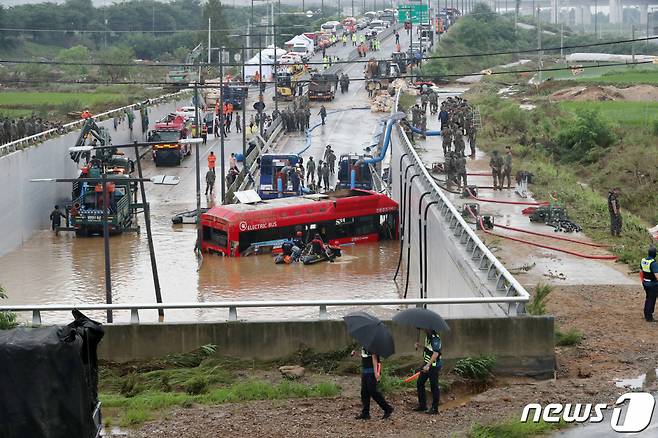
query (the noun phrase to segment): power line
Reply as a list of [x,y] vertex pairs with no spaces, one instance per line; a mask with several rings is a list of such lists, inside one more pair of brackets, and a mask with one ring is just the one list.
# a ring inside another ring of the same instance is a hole
[[[131,85],[170,86],[175,85],[169,82],[159,81],[113,81],[85,80],[76,81],[70,80],[46,80],[48,81],[34,80],[9,79],[2,83],[31,84],[42,84],[46,83],[80,85]],[[443,78],[454,78],[470,76],[487,76],[547,72],[574,70],[572,67],[557,67],[555,68],[512,70],[508,71],[485,72],[481,71],[472,73],[435,75],[436,77]],[[586,66],[579,66],[578,69],[590,69],[625,66],[652,64],[654,61],[638,61],[627,63],[614,63]],[[197,88],[219,88],[219,83],[205,84],[197,84]],[[224,85],[253,85],[253,82],[237,81],[233,81]],[[349,81],[369,81],[370,79],[359,77],[353,77]],[[410,78],[417,78],[419,75],[402,75],[397,78],[405,79]],[[261,81],[260,84],[275,84],[277,81]],[[310,79],[295,81],[298,83],[310,83]],[[428,78],[431,75],[423,75]]]
[[[528,49],[493,52],[485,52],[465,54],[428,56],[421,59],[425,60],[469,58],[530,53],[534,53],[542,51],[558,51],[566,49],[572,49],[638,42],[642,41],[657,40],[658,36],[610,41],[575,45],[570,45]],[[40,61],[20,60],[0,59],[0,64],[30,64],[84,66],[115,67],[211,67],[219,65],[215,63],[201,63],[197,64],[177,63],[142,64],[130,63],[109,63],[87,62],[59,61]],[[362,60],[344,60],[332,61],[332,64],[348,64],[369,63],[368,59]],[[241,67],[243,63],[236,63],[232,62],[223,64],[226,67]],[[311,61],[302,64],[307,65],[324,65],[324,61]],[[380,60],[392,61],[392,58],[385,58]],[[252,47],[255,49],[267,49],[264,47]],[[276,63],[283,68],[288,64],[282,64]],[[243,47],[232,50],[241,50]],[[226,49],[231,52],[231,47]]]

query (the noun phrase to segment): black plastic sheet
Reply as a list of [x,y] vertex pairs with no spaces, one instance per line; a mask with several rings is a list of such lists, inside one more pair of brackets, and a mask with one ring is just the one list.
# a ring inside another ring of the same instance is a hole
[[41,437],[47,438],[72,437],[95,437],[98,430],[92,417],[97,401],[97,381],[98,377],[96,348],[103,335],[103,330],[100,324],[87,318],[79,312],[74,311],[75,321],[67,326],[59,327],[27,328],[22,327],[0,332],[0,436],[8,438]]

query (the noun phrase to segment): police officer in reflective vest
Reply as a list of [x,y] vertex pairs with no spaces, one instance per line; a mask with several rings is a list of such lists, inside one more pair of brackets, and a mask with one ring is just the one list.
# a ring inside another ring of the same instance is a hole
[[[370,352],[362,347],[361,352],[362,365],[361,386],[361,392],[362,410],[361,414],[356,417],[356,419],[366,420],[370,418],[370,398],[373,398],[384,412],[382,419],[389,418],[394,410],[392,406],[388,404],[381,393],[377,388],[377,384],[381,377],[381,364],[379,358],[376,354]],[[354,350],[351,355],[355,355]]]
[[640,265],[642,282],[646,295],[644,307],[644,317],[647,322],[653,322],[654,320],[653,315],[655,307],[656,299],[658,295],[658,263],[656,260],[656,248],[652,245],[648,251],[648,256],[642,259]]
[[[417,381],[417,389],[419,406],[413,410],[420,412],[423,411],[429,414],[434,414],[438,413],[438,409],[440,393],[439,388],[438,377],[442,362],[441,357],[441,340],[438,333],[431,330],[425,330],[426,336],[423,351],[423,357],[424,365],[420,371],[421,373]],[[425,383],[429,378],[432,397],[432,405],[430,409],[427,408],[425,389]],[[417,349],[420,345],[416,343]]]

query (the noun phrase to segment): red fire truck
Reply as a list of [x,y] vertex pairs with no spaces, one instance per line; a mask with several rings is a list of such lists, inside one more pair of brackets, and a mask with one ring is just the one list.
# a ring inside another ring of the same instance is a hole
[[188,127],[185,118],[181,115],[171,114],[154,125],[154,129],[148,133],[148,141],[153,142],[158,142],[152,148],[152,155],[156,166],[165,165],[180,165],[183,158],[191,153],[191,145],[179,141],[188,137]]
[[218,206],[201,215],[202,236],[202,251],[229,256],[242,256],[261,253],[269,253],[279,250],[283,242],[301,230],[307,242],[311,240],[315,233],[319,233],[325,242],[335,245],[377,241],[381,239],[398,239],[398,204],[386,195],[364,190],[339,190],[330,193],[274,199],[251,204],[235,204]]

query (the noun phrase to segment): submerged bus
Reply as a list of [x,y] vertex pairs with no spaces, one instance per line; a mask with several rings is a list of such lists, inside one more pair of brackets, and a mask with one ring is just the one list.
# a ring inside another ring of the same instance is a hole
[[284,241],[302,231],[306,241],[310,241],[315,233],[319,233],[325,242],[336,245],[351,243],[371,242],[383,239],[398,239],[398,204],[386,195],[364,190],[339,190],[334,192],[269,200],[253,204],[235,204],[218,206],[201,215],[202,234],[202,251],[236,257],[253,254],[268,253],[279,250]]

